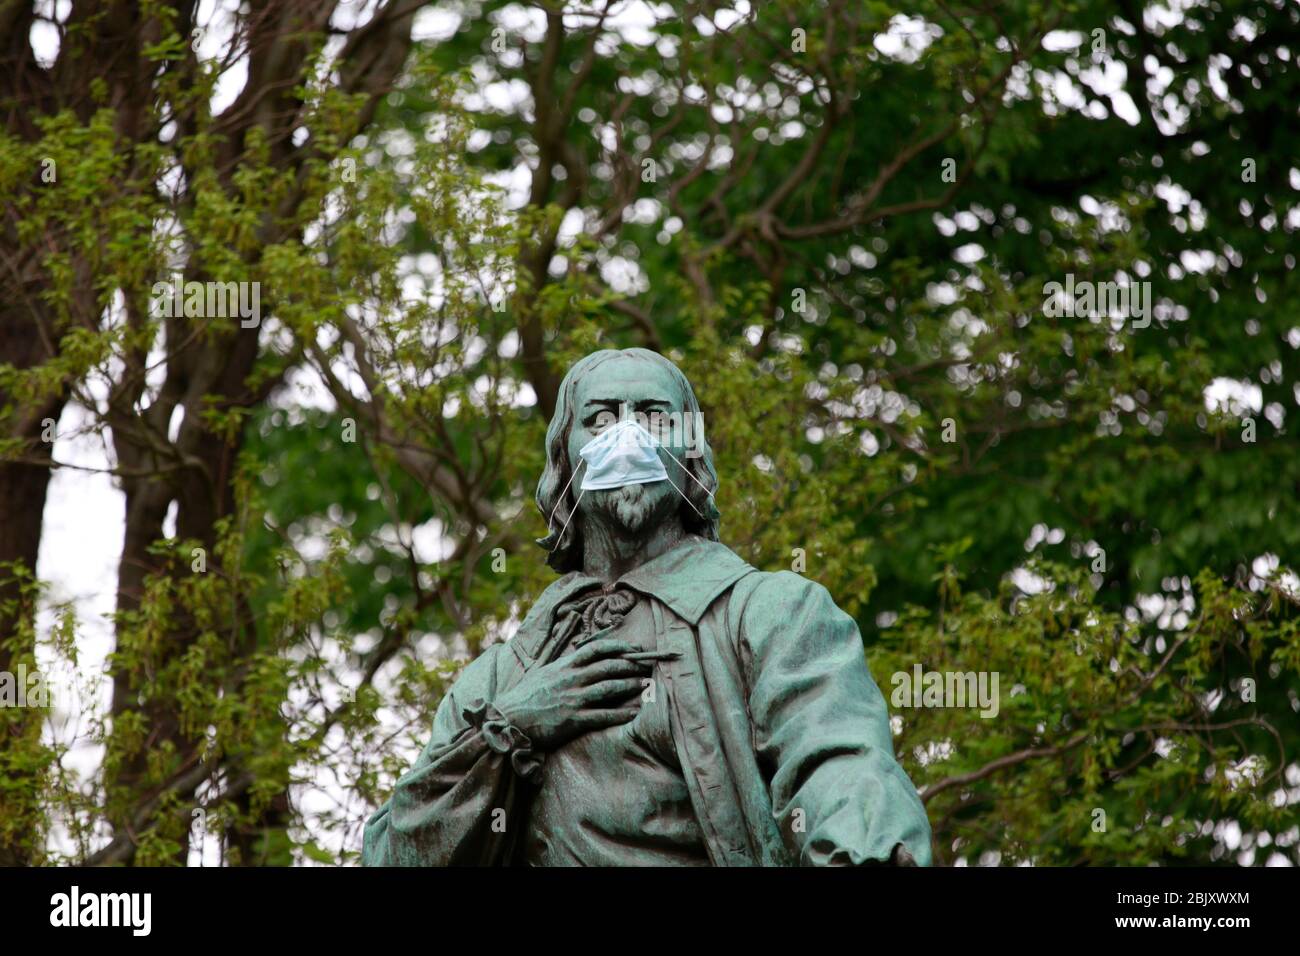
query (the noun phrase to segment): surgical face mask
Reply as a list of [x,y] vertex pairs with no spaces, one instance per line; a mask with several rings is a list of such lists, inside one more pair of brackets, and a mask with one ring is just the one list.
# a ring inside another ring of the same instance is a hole
[[657,450],[657,441],[647,430],[634,420],[626,419],[606,429],[580,449],[578,455],[587,463],[581,486],[582,490],[601,490],[668,480],[667,472]]
[[[667,480],[699,516],[704,516],[669,476],[657,452],[658,442],[646,429],[630,418],[608,428],[577,451],[581,461],[578,468],[585,470],[578,501],[587,490],[600,490]],[[554,547],[558,547],[579,505],[577,501],[560,530]],[[665,452],[682,466],[684,473],[702,487],[711,499],[714,495],[665,447]],[[562,502],[576,474],[575,468],[558,499]],[[548,519],[548,526],[552,526],[559,502]]]

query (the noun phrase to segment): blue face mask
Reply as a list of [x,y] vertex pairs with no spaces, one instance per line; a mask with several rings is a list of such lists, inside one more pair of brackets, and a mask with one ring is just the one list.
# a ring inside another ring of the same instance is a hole
[[577,454],[586,462],[586,469],[580,488],[584,490],[601,490],[668,480],[667,472],[657,450],[658,443],[650,433],[634,420],[626,419],[608,428],[581,448]]
[[[630,418],[608,428],[577,451],[585,472],[580,488],[579,501],[586,490],[603,490],[667,480],[696,513],[703,516],[682,490],[670,478],[658,453],[658,442],[646,429]],[[577,509],[576,501],[557,538],[556,548]],[[711,499],[714,495],[683,465],[683,472],[703,488]],[[576,474],[576,468],[559,496],[562,501]],[[677,462],[683,464],[665,448],[665,452]],[[548,527],[554,519],[554,510],[548,521]]]

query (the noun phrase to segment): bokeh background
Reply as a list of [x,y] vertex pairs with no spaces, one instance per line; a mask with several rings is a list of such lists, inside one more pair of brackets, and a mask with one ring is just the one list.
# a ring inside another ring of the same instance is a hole
[[[1290,419],[1300,401],[1295,235],[1300,226],[1300,7],[1292,2],[937,2],[591,3],[41,0],[0,9],[0,196],[0,672],[44,674],[49,707],[0,707],[0,862],[12,864],[325,865],[356,861],[363,823],[423,745],[435,704],[463,662],[512,631],[552,576],[534,542],[546,529],[531,501],[560,376],[592,348],[646,346],[673,357],[694,383],[718,466],[723,540],[760,569],[793,568],[823,584],[859,623],[870,668],[888,698],[901,671],[998,673],[1000,709],[892,707],[896,749],[931,813],[937,863],[949,865],[1296,865],[1300,834],[1299,455]],[[259,289],[256,324],[221,309],[166,315],[156,283],[181,279]],[[1150,310],[1061,308],[1050,283],[1144,289]]]

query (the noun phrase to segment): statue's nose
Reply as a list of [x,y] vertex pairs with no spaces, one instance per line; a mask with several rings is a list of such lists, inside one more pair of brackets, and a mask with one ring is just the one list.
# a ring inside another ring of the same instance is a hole
[[623,454],[634,455],[646,447],[653,447],[653,442],[645,431],[637,429],[627,429],[619,438],[615,446],[615,450]]
[[621,442],[612,449],[610,455],[610,459],[622,462],[633,462],[639,460],[644,457],[644,450],[640,444],[633,442]]

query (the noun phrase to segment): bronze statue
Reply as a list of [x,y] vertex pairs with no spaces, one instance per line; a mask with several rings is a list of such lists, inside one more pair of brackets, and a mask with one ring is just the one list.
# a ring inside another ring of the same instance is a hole
[[365,828],[363,862],[368,865],[843,865],[930,862],[930,826],[914,786],[894,758],[886,705],[867,668],[859,630],[823,587],[792,572],[758,572],[720,542],[714,464],[701,431],[662,426],[697,419],[699,406],[685,375],[662,355],[642,349],[593,352],[567,372],[547,435],[547,465],[535,498],[552,531],[541,543],[561,577],[542,593],[512,640],[489,647],[465,669],[438,707],[429,744]]

